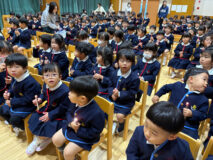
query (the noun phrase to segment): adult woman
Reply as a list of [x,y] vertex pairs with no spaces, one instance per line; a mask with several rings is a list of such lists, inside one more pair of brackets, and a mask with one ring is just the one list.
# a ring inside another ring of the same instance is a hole
[[50,2],[49,7],[48,5],[42,15],[41,20],[41,24],[43,31],[50,33],[54,33],[54,29],[55,30],[59,27],[56,24],[56,15],[58,8],[56,3],[54,2]]
[[160,26],[161,29],[162,27],[162,23],[164,18],[166,18],[168,14],[169,8],[167,5],[167,1],[165,0],[164,0],[162,5],[159,10],[158,14],[159,20],[158,22]]
[[132,12],[131,4],[132,3],[128,2],[126,7],[125,10],[126,16],[128,12]]

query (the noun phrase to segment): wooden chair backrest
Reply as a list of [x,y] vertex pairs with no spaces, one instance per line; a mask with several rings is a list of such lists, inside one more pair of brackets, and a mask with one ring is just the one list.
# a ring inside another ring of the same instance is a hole
[[212,138],[210,138],[207,146],[203,154],[202,160],[207,160],[205,159],[209,156],[207,155],[213,155],[213,136],[210,137]]

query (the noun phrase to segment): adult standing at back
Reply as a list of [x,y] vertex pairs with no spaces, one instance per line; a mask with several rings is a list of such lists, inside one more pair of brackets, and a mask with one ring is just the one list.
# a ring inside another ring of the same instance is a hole
[[56,15],[58,8],[57,4],[55,3],[57,2],[50,2],[49,7],[48,5],[42,15],[41,20],[41,24],[43,31],[50,33],[54,33],[54,30],[58,29],[58,26],[56,24]]
[[98,7],[94,12],[95,14],[99,14],[97,13],[102,14],[104,12],[106,15],[106,12],[102,5],[100,4],[102,3],[98,3]]
[[132,3],[128,2],[126,7],[125,10],[125,12],[126,16],[128,12],[131,13],[132,11],[131,4]]
[[164,18],[166,18],[168,14],[169,8],[167,5],[167,1],[165,0],[164,0],[162,5],[159,10],[158,14],[159,20],[158,22],[160,26],[161,29],[162,27],[162,23]]

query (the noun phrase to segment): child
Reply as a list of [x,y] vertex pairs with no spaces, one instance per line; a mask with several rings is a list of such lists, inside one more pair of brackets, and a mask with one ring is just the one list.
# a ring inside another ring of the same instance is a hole
[[[100,34],[99,32],[98,46],[97,48],[96,46],[96,51],[98,47],[104,47],[109,46],[109,34],[106,32],[101,32]],[[97,57],[93,57],[93,59],[95,58]],[[94,60],[93,60],[93,61],[97,62]]]
[[127,30],[128,26],[129,25],[127,20],[125,18],[122,22],[122,29],[124,34],[127,34]]
[[187,67],[187,69],[194,67],[197,65],[199,65],[199,62],[200,56],[205,49],[211,45],[212,45],[212,43],[211,36],[208,34],[204,36],[201,41],[199,47],[195,49],[195,51],[193,55],[194,58]]
[[88,28],[86,26],[86,21],[84,20],[82,20],[80,30],[84,30],[84,31],[88,32]]
[[135,54],[141,56],[143,55],[143,52],[144,48],[148,42],[149,40],[146,36],[146,32],[147,34],[146,29],[147,28],[144,28],[140,27],[140,29],[139,27],[137,31],[139,43],[134,47]]
[[204,26],[200,26],[198,29],[198,30],[195,40],[194,38],[195,43],[192,44],[194,45],[193,48],[199,47],[198,46],[200,45],[200,41],[201,41],[204,35],[205,31],[205,27]]
[[149,42],[154,42],[154,41],[156,38],[156,33],[155,35],[156,27],[157,26],[153,25],[149,27],[151,28],[150,29],[149,34],[146,35],[149,40]]
[[109,35],[109,45],[112,49],[113,46],[115,46],[115,42],[114,37],[115,29],[113,27],[109,27],[107,30],[107,32]]
[[99,26],[98,29],[98,33],[105,32],[105,24],[103,22],[103,17],[100,17],[98,20],[99,24],[97,25]]
[[11,23],[11,28],[8,29],[8,32],[9,36],[7,40],[14,45],[16,45],[20,42],[19,41],[16,37],[15,32],[19,27],[19,21],[16,19],[14,19]]
[[166,48],[164,52],[165,54],[163,62],[163,65],[165,65],[167,56],[169,55],[169,51],[171,50],[171,46],[173,45],[174,37],[172,33],[173,29],[173,26],[170,24],[168,24],[165,29],[165,36],[164,34],[165,39],[164,39],[166,43]]
[[70,21],[69,24],[69,26],[67,30],[66,35],[65,43],[68,44],[74,45],[75,43],[75,39],[77,35],[77,30],[75,28],[75,21]]
[[17,40],[19,43],[13,47],[15,53],[16,52],[23,53],[23,50],[26,48],[27,49],[31,47],[31,33],[29,29],[28,28],[28,23],[27,19],[26,19],[23,17],[21,17],[19,21],[19,25],[21,29],[19,29],[15,30],[15,41]]
[[[157,47],[155,43],[148,43],[145,47],[144,49],[143,58],[140,60],[138,62],[135,66],[134,71],[136,71],[138,75],[141,80],[148,81],[149,83],[147,94],[150,96],[152,92],[153,87],[155,83],[156,77],[158,75],[160,68],[160,63],[156,60],[157,54]],[[138,99],[139,101],[141,96],[137,96],[139,97]]]
[[186,120],[184,128],[182,131],[195,139],[199,138],[198,137],[198,130],[199,124],[201,121],[206,119],[209,103],[208,105],[208,100],[203,93],[207,86],[208,82],[208,78],[209,76],[207,71],[203,69],[199,68],[190,68],[186,73],[184,77],[184,83],[178,82],[171,84],[167,84],[162,87],[156,94],[152,99],[153,103],[155,103],[159,101],[159,97],[160,97],[165,94],[171,92],[171,95],[169,99],[169,102],[171,102],[175,105],[182,111],[184,116]]
[[94,66],[93,71],[94,73],[93,78],[94,78],[98,81],[99,85],[99,90],[98,94],[103,97],[107,99],[109,93],[108,92],[108,88],[111,87],[111,82],[110,77],[114,70],[112,66],[113,59],[113,55],[112,50],[108,47],[99,47],[97,50],[97,64]]
[[146,114],[146,118],[144,126],[140,126],[136,128],[130,141],[126,151],[127,156],[127,160],[134,160],[138,159],[142,160],[163,159],[161,160],[171,159],[194,160],[190,151],[189,144],[184,140],[178,138],[177,133],[183,129],[184,123],[184,118],[180,111],[172,104],[168,102],[162,101],[151,106]]
[[90,36],[92,38],[96,38],[97,37],[98,25],[97,25],[95,20],[92,20],[91,23]]
[[[98,142],[100,138],[100,135],[104,127],[105,123],[105,115],[103,111],[99,107],[93,98],[98,94],[98,85],[97,81],[90,76],[81,76],[83,77],[78,77],[74,79],[70,85],[69,99],[73,103],[70,107],[66,113],[67,120],[67,124],[54,135],[52,139],[55,146],[61,150],[65,149],[63,150],[65,160],[74,160],[76,154],[84,149],[90,151],[93,144]],[[66,145],[64,143],[68,140],[70,142]]]
[[62,72],[62,80],[66,79],[66,78],[68,75],[69,60],[68,60],[65,50],[66,50],[65,45],[64,39],[61,35],[57,34],[56,34],[52,37],[51,42],[51,48],[53,49],[52,52],[51,62],[53,62],[57,63],[59,67]]
[[30,118],[28,122],[29,124],[29,128],[33,134],[34,135],[34,139],[33,140],[28,146],[26,151],[27,155],[31,155],[36,151],[38,152],[43,150],[51,141],[51,137],[60,129],[62,128],[63,122],[62,120],[65,118],[65,113],[67,109],[66,109],[69,104],[68,94],[69,90],[67,86],[61,82],[61,76],[62,78],[61,72],[58,66],[54,63],[51,63],[44,66],[42,71],[44,83],[41,95],[39,97],[35,94],[35,100],[34,98],[33,103],[36,107],[37,103],[38,105],[43,103],[41,102],[47,101],[46,105],[39,109],[38,108],[36,113],[35,111]]
[[146,28],[149,24],[150,20],[150,18],[148,16],[148,12],[146,12],[146,16],[144,17],[143,26],[144,27]]
[[32,33],[32,35],[36,35],[36,31],[39,31],[41,28],[41,24],[38,20],[38,17],[37,16],[33,16],[32,27],[31,35]]
[[135,30],[135,26],[133,25],[129,25],[127,28],[128,32],[125,36],[124,39],[131,42],[133,46],[136,46],[138,43],[138,37],[134,34]]
[[3,33],[1,31],[1,26],[0,29],[0,41],[3,40],[5,40]]
[[[33,67],[38,69],[38,72],[41,76],[42,72],[42,67],[46,64],[47,64],[51,61],[52,55],[51,53],[52,51],[50,47],[51,47],[51,40],[52,36],[48,34],[44,34],[40,36],[40,38],[39,45],[33,48],[33,57],[38,58],[39,58],[40,63],[37,64]],[[40,47],[44,49],[39,49]]]
[[113,54],[117,54],[120,49],[120,47],[122,44],[124,40],[124,36],[122,31],[120,30],[116,31],[115,32],[115,37],[114,35],[115,40],[115,44],[116,45],[112,46],[113,52]]
[[[131,111],[131,110],[135,103],[135,95],[138,93],[139,89],[140,81],[137,74],[133,72],[131,68],[134,64],[135,60],[134,51],[130,49],[121,49],[118,53],[118,61],[119,69],[115,70],[112,74],[111,79],[112,83],[112,87],[109,88],[109,100],[113,102],[114,104],[114,111],[116,115],[119,125],[115,132],[121,135],[124,128],[125,115],[126,117]],[[113,126],[116,127],[116,123],[114,123]]]
[[15,79],[12,81],[10,89],[5,91],[4,95],[5,103],[1,108],[0,106],[0,115],[13,126],[13,130],[15,131],[17,137],[19,135],[19,131],[24,129],[24,124],[23,119],[25,118],[37,108],[33,105],[32,101],[35,95],[39,94],[41,89],[39,83],[34,80],[32,76],[30,76],[28,70],[27,72],[27,67],[28,63],[27,59],[24,55],[17,53],[13,54],[11,54],[6,58],[5,62],[8,73]]
[[158,57],[162,54],[163,54],[166,48],[166,43],[164,39],[164,35],[165,35],[164,31],[158,31],[156,35],[156,41],[155,42],[158,47],[157,56]]
[[9,85],[8,80],[12,80],[10,76],[8,75],[8,71],[6,69],[5,60],[7,56],[13,52],[12,47],[9,43],[10,42],[4,41],[0,41],[0,106],[3,102],[4,103],[3,93],[9,88]]
[[69,77],[65,80],[70,81],[71,81],[76,77],[86,75],[92,75],[92,64],[91,60],[90,60],[88,55],[91,53],[91,49],[93,49],[87,43],[83,42],[78,42],[76,46],[75,54],[75,58],[73,62],[72,66],[70,70],[70,77]]
[[183,32],[182,25],[181,23],[183,23],[179,20],[176,20],[175,23],[176,24],[174,30],[174,34],[179,34],[180,36]]
[[[189,42],[191,38],[191,34],[189,33],[184,33],[182,36],[182,42],[178,44],[174,51],[175,53],[174,58],[172,58],[169,62],[168,66],[171,67],[172,67],[172,71],[171,78],[177,77],[176,76],[175,69],[186,69],[188,64],[190,63],[189,59],[191,56],[193,52],[193,48],[190,44]],[[180,73],[179,71],[178,73]]]

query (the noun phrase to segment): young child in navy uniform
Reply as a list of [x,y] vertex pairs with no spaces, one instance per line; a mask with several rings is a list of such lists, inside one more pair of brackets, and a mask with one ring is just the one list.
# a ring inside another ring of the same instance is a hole
[[[165,52],[165,55],[169,55],[170,54],[169,51],[171,50],[171,46],[172,46],[174,41],[174,37],[172,33],[173,29],[173,26],[170,24],[168,24],[165,29],[165,33],[164,37],[166,37],[164,39],[166,43],[166,48],[164,52]],[[167,56],[164,56],[163,63],[163,65],[165,65]]]
[[12,78],[8,75],[8,71],[6,70],[6,66],[5,61],[6,57],[13,52],[12,47],[9,42],[5,41],[0,41],[0,105],[4,103],[5,99],[4,101],[3,93],[8,89],[10,84],[8,83],[11,82]]
[[96,38],[97,37],[98,25],[97,25],[95,20],[92,20],[91,23],[90,36],[92,38]]
[[[93,144],[98,142],[100,138],[100,135],[105,125],[105,114],[99,107],[93,98],[98,94],[98,82],[90,76],[83,76],[75,78],[70,84],[69,100],[73,103],[70,107],[66,113],[67,120],[67,124],[54,135],[52,139],[55,146],[62,150],[63,150],[64,158],[67,159],[74,160],[76,154],[84,149],[90,151]],[[68,140],[70,142],[66,145],[64,143]]]
[[65,80],[70,81],[71,81],[76,77],[86,75],[92,75],[93,71],[92,69],[93,67],[91,60],[90,60],[88,55],[89,55],[92,49],[87,43],[83,42],[78,42],[76,46],[76,49],[74,53],[75,54],[75,58],[73,62],[72,66],[70,70],[70,76]]
[[[114,104],[114,112],[116,115],[119,125],[115,132],[120,135],[121,135],[124,128],[124,124],[125,118],[131,111],[131,110],[135,103],[135,97],[139,90],[140,80],[138,76],[135,72],[132,71],[132,65],[134,65],[135,60],[134,51],[130,49],[121,49],[118,53],[118,61],[119,69],[115,70],[112,74],[111,79],[112,83],[112,87],[109,88],[109,100],[113,102]],[[113,124],[114,128],[115,128],[117,124],[115,123]]]
[[171,102],[179,108],[182,112],[186,120],[184,128],[182,131],[183,132],[187,134],[193,138],[196,139],[198,138],[198,129],[200,122],[206,119],[207,117],[207,113],[209,105],[208,100],[204,94],[203,93],[206,88],[208,84],[208,78],[209,76],[207,71],[203,69],[199,68],[190,68],[186,73],[184,77],[184,83],[180,82],[178,82],[171,84],[167,84],[162,87],[155,95],[152,100],[154,104],[155,103],[159,101],[159,97],[160,97],[165,94],[170,92],[171,94],[170,99],[169,97],[169,102]]
[[116,32],[115,30],[115,35],[114,36],[115,40],[115,44],[113,46],[112,44],[113,54],[117,55],[118,51],[120,50],[120,46],[121,46],[124,40],[124,35],[122,31],[121,30],[117,30]]
[[15,32],[19,27],[19,20],[15,19],[11,22],[11,28],[8,29],[9,38],[8,36],[7,41],[8,41],[14,45],[17,45],[19,43],[19,39],[17,38],[16,37]]
[[200,26],[198,29],[197,33],[194,38],[193,41],[195,43],[191,44],[193,45],[193,48],[197,48],[199,46],[202,39],[204,35],[205,31],[205,27],[204,26]]
[[156,26],[155,25],[151,25],[153,26],[150,26],[150,30],[148,34],[146,35],[149,40],[149,42],[154,42],[156,39],[156,33],[155,35],[156,30]]
[[[38,58],[40,63],[37,64],[33,67],[38,69],[38,72],[41,76],[42,72],[42,67],[46,64],[48,64],[51,60],[52,56],[51,51],[52,53],[51,44],[51,40],[52,36],[48,34],[44,34],[40,36],[40,38],[39,45],[33,48],[33,57]],[[44,49],[40,49],[40,47],[42,48]]]
[[145,27],[146,28],[150,22],[150,18],[148,16],[148,12],[146,12],[146,16],[144,18],[143,23],[143,27]]
[[164,31],[158,31],[156,35],[156,40],[154,41],[158,47],[157,56],[158,57],[162,54],[163,54],[166,49],[166,43],[164,39],[164,33],[165,35]]
[[[138,75],[141,80],[148,81],[149,83],[148,90],[147,94],[150,96],[152,92],[153,87],[155,83],[156,77],[158,75],[160,68],[160,63],[156,60],[157,54],[157,48],[156,44],[152,42],[153,43],[149,43],[145,46],[144,51],[143,58],[139,60],[137,64],[135,65],[134,70],[135,71],[136,71]],[[140,97],[142,96],[139,96],[138,100],[140,100]]]
[[109,45],[112,49],[115,45],[115,41],[114,39],[115,29],[113,27],[109,27],[107,30],[107,32],[109,35]]
[[44,83],[41,95],[35,95],[35,99],[33,100],[33,104],[36,106],[40,104],[42,104],[42,102],[47,101],[47,103],[41,109],[37,108],[37,112],[34,112],[30,118],[28,122],[29,124],[29,128],[33,134],[34,135],[34,139],[33,140],[28,146],[26,151],[27,155],[31,155],[35,152],[37,152],[41,151],[47,147],[47,146],[51,141],[52,136],[60,129],[62,128],[63,124],[65,124],[63,120],[65,117],[65,113],[67,110],[67,105],[69,105],[68,93],[69,91],[68,87],[60,80],[62,76],[59,67],[54,63],[50,63],[46,65],[45,64],[42,71],[44,82]]
[[[189,33],[184,33],[182,37],[182,42],[180,42],[177,46],[174,51],[175,53],[174,58],[172,58],[169,62],[168,66],[172,68],[171,78],[177,77],[176,76],[175,69],[186,69],[188,65],[190,62],[189,60],[193,52],[193,48],[190,44],[189,42],[191,38],[191,34]],[[180,73],[179,71],[178,73]]]
[[144,126],[138,126],[135,130],[126,150],[127,160],[167,160],[174,160],[172,159],[181,160],[193,160],[193,158],[190,150],[189,145],[185,140],[178,138],[177,133],[183,129],[184,125],[184,117],[180,111],[172,104],[168,102],[163,101],[152,105],[148,110],[146,114],[146,118]]
[[24,49],[27,49],[31,47],[31,33],[29,29],[28,28],[28,23],[27,19],[26,19],[23,17],[21,17],[19,21],[19,23],[20,29],[15,30],[15,42],[16,40],[20,42],[13,47],[15,53],[16,52],[22,53]]
[[75,39],[77,35],[77,31],[75,27],[75,21],[73,20],[69,22],[69,26],[66,33],[65,43],[68,44],[74,45],[75,43]]
[[53,62],[57,63],[57,64],[62,72],[62,80],[66,79],[66,78],[68,75],[69,60],[68,59],[65,51],[66,51],[64,39],[61,35],[57,34],[56,34],[52,37],[51,42],[52,54],[50,63],[51,62]]
[[174,34],[177,34],[181,35],[183,33],[182,24],[181,26],[181,21],[180,20],[176,20],[175,23],[176,24],[174,30]]
[[94,73],[93,78],[97,80],[99,84],[99,90],[98,95],[99,95],[107,99],[109,94],[107,89],[111,87],[111,74],[113,73],[114,69],[112,66],[113,58],[113,54],[111,48],[107,47],[101,47],[97,49],[97,64],[94,66],[93,71]]
[[8,91],[6,90],[4,94],[5,104],[1,107],[0,108],[0,115],[12,125],[15,132],[18,137],[20,131],[25,129],[24,128],[24,124],[23,119],[25,118],[34,111],[35,111],[36,107],[33,105],[32,100],[34,99],[34,95],[36,95],[40,93],[41,88],[40,86],[33,77],[29,75],[29,73],[27,69],[28,62],[27,58],[24,55],[17,53],[13,54],[11,54],[6,58],[5,62],[7,70],[10,76],[14,78]]
[[31,34],[34,35],[36,35],[36,32],[40,30],[41,30],[41,23],[42,22],[38,21],[38,17],[35,15],[33,16],[32,27]]
[[124,37],[124,38],[126,41],[130,41],[134,47],[135,46],[138,44],[138,38],[135,34],[134,35],[135,27],[134,25],[129,25],[127,28],[128,32]]
[[212,45],[212,42],[211,35],[208,34],[204,36],[201,41],[199,47],[196,48],[194,53],[193,55],[194,59],[190,61],[190,63],[187,67],[187,69],[194,67],[197,65],[199,65],[199,60],[202,53],[206,48]]

